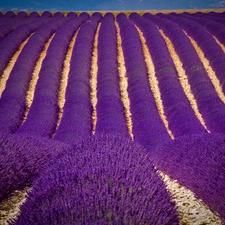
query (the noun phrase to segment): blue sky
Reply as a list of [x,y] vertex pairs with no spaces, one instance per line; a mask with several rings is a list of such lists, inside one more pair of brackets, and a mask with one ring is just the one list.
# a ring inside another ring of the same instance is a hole
[[172,9],[194,9],[225,8],[225,0],[2,0],[0,3],[0,11],[6,11],[10,10],[15,11],[19,11],[23,10],[28,11],[43,11],[47,10],[52,11],[86,11],[119,10],[149,10]]

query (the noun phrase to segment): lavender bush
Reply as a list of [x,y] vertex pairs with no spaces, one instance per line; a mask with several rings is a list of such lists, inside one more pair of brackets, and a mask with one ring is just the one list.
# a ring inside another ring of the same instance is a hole
[[[152,21],[158,20],[149,14],[145,14],[144,17],[151,19],[151,21],[143,18],[137,14],[134,13],[130,15],[131,20],[139,26],[142,31],[144,36],[146,39],[146,44],[148,48],[152,58],[155,68],[155,74],[157,78],[166,117],[169,123],[169,127],[173,134],[175,138],[187,134],[191,131],[197,133],[204,132],[204,129],[196,117],[194,113],[178,79],[177,72],[173,61],[169,53],[166,45],[158,29]],[[170,28],[173,29],[173,27]]]
[[[64,22],[59,20],[48,21],[50,22],[37,29],[24,47],[15,64],[7,82],[6,87],[1,97],[0,102],[0,128],[8,133],[15,132],[21,124],[23,119],[24,113],[26,106],[26,95],[30,80],[31,80],[33,70],[41,52],[43,50],[44,46],[47,41],[51,36]],[[16,104],[12,104],[13,101]]]
[[156,150],[151,152],[154,164],[161,170],[167,174],[173,179],[175,179],[182,185],[193,191],[197,197],[203,200],[209,207],[213,211],[219,214],[219,215],[225,224],[225,182],[224,184],[225,176],[225,139],[224,135],[218,134],[203,134],[201,135],[189,135],[178,138],[178,139],[158,147]]
[[[178,25],[164,18],[160,18],[159,16],[154,16],[154,18],[149,16],[165,33],[171,40],[178,55],[181,60],[183,68],[188,78],[189,84],[197,102],[199,111],[202,115],[208,129],[212,132],[224,132],[223,118],[225,117],[225,107],[223,102],[218,96],[217,92],[212,84],[210,79],[200,59],[191,43],[189,39],[181,29]],[[193,124],[194,120],[187,119],[188,122],[192,121]],[[193,131],[190,133],[193,134]]]
[[17,190],[21,190],[27,186],[30,186],[34,180],[38,177],[49,164],[53,163],[53,158],[61,152],[64,152],[69,146],[63,143],[58,142],[49,140],[45,138],[34,137],[24,134],[9,134],[7,135],[0,131],[0,201],[9,196],[13,191]]
[[28,24],[21,25],[19,26],[12,32],[3,39],[0,44],[0,53],[1,51],[0,58],[0,75],[2,74],[8,63],[11,58],[16,51],[19,47],[22,42],[31,35],[31,33],[35,31],[35,30],[43,25],[49,21],[46,19],[42,19],[40,20],[35,20],[31,22]]
[[159,14],[161,17],[170,19],[174,22],[178,23],[187,33],[190,36],[196,41],[199,46],[203,51],[205,56],[209,61],[218,78],[219,79],[222,86],[223,92],[225,89],[225,84],[223,72],[225,68],[224,62],[225,58],[225,54],[224,53],[213,37],[206,30],[206,29],[199,25],[197,23],[181,17],[179,17],[179,21],[176,16],[169,15],[165,15]]
[[120,133],[125,136],[129,136],[127,128],[123,105],[121,100],[119,82],[118,66],[117,57],[117,47],[116,28],[114,22],[114,17],[112,13],[107,13],[101,21],[101,26],[99,31],[98,42],[98,62],[97,85],[97,97],[98,101],[96,106],[97,116],[96,133]]
[[[81,138],[79,137],[83,137],[91,135],[92,125],[92,107],[90,97],[90,80],[91,59],[93,47],[94,38],[97,26],[101,19],[101,13],[94,13],[91,18],[86,21],[81,27],[77,35],[75,45],[72,53],[68,83],[66,91],[66,100],[60,125],[59,126],[54,137],[55,139],[71,143],[75,142]],[[85,12],[82,16],[86,16]],[[81,17],[82,15],[78,16]]]
[[133,127],[133,132],[135,140],[142,144],[145,148],[149,150],[155,146],[161,141],[165,141],[169,140],[169,136],[166,130],[158,113],[155,103],[154,98],[151,92],[149,83],[147,75],[147,69],[145,63],[141,45],[138,33],[134,25],[124,14],[120,13],[117,17],[117,21],[120,27],[120,33],[122,40],[122,47],[123,49],[128,80],[128,92],[130,101],[130,105],[132,117]]
[[46,171],[35,183],[27,201],[21,208],[21,213],[16,223],[25,225],[32,224],[110,224],[179,224],[174,203],[171,202],[169,195],[162,180],[160,179],[153,166],[150,159],[141,146],[125,138],[118,136],[107,135],[103,136],[95,136],[87,138],[73,149],[62,156],[50,167]]
[[[60,21],[64,21],[65,24],[60,27],[57,31],[49,47],[40,72],[39,75],[39,79],[35,89],[35,95],[26,120],[23,124],[19,129],[18,132],[26,132],[31,133],[35,135],[46,136],[50,137],[55,129],[58,116],[58,92],[61,75],[62,70],[66,52],[70,41],[75,32],[83,22],[80,18],[69,19],[69,17],[66,18],[61,18]],[[66,20],[69,20],[66,24]]]

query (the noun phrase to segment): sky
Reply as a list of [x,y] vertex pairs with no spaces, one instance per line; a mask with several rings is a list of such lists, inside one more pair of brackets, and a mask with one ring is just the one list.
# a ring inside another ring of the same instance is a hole
[[0,11],[10,11],[8,10],[17,11],[46,11],[44,10],[53,11],[99,11],[124,10],[159,10],[182,9],[210,9],[225,8],[225,0],[0,0]]

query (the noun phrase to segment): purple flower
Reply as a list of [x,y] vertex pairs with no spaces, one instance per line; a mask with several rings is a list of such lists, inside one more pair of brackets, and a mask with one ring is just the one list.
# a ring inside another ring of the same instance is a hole
[[44,173],[35,183],[27,201],[21,208],[21,213],[16,223],[25,225],[30,224],[69,224],[73,223],[80,224],[169,224],[179,224],[175,208],[175,204],[172,202],[163,182],[158,176],[152,164],[151,160],[141,146],[133,142],[128,139],[117,136],[102,135],[104,136],[94,136],[81,141],[80,144],[74,147],[73,151],[68,151],[61,157],[50,167]]
[[53,157],[58,155],[62,151],[70,147],[68,145],[55,141],[50,140],[46,138],[33,137],[29,135],[19,134],[12,134],[5,135],[2,131],[0,134],[0,200],[1,200],[7,197],[14,191],[19,189],[20,190],[26,187],[31,185],[34,180],[40,175],[47,166],[53,162]]
[[187,135],[162,145],[151,152],[152,159],[157,168],[169,175],[171,179],[175,179],[182,185],[193,191],[198,198],[203,200],[209,207],[213,211],[218,213],[223,221],[225,222],[225,172],[225,139],[224,135],[216,134],[205,134],[201,135]]

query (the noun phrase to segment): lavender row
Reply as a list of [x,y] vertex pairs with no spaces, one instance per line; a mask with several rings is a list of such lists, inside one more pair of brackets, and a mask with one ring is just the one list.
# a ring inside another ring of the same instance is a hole
[[61,121],[59,126],[54,137],[55,139],[67,142],[75,142],[81,137],[85,137],[91,135],[92,127],[92,106],[90,98],[90,75],[92,55],[93,45],[95,35],[97,26],[101,19],[101,13],[94,13],[91,18],[86,21],[81,27],[77,35],[71,58],[69,75],[67,88],[66,91],[66,101],[63,109],[63,113]]
[[38,178],[47,167],[54,162],[54,158],[60,153],[65,151],[71,146],[55,141],[49,140],[46,138],[32,137],[28,135],[20,134],[5,134],[4,132],[0,132],[0,201],[8,197],[13,191],[17,190],[21,190],[28,186],[31,186],[33,181]]
[[11,32],[19,26],[24,24],[28,24],[33,21],[35,20],[33,19],[37,20],[38,14],[33,14],[33,16],[29,16],[29,18],[26,18],[26,15],[25,17],[21,11],[21,15],[19,12],[18,15],[16,17],[10,18],[7,17],[1,20],[1,17],[0,20],[0,40],[2,40],[4,38]]
[[178,15],[174,13],[170,15],[173,15],[179,17],[185,18],[198,23],[202,26],[207,29],[207,31],[211,33],[211,35],[214,35],[224,46],[225,44],[224,36],[225,34],[225,26],[222,26],[221,23],[216,22],[206,18],[204,16],[200,17],[198,15],[194,15],[187,13],[183,13],[179,15]]
[[207,13],[196,12],[198,13],[193,14],[195,15],[202,18],[208,19],[212,21],[220,23],[221,27],[224,26],[225,18],[225,17],[224,13],[216,13],[212,12],[205,14]]
[[[177,76],[177,72],[175,66],[166,46],[165,42],[155,24],[149,20],[143,18],[137,14],[134,13],[130,15],[130,19],[141,29],[146,40],[146,44],[151,55],[152,60],[155,68],[155,75],[157,78],[165,114],[169,124],[169,128],[172,132],[175,138],[186,134],[190,132],[197,133],[204,132],[204,128],[197,119],[181,86]],[[151,15],[144,15],[153,21],[154,21],[154,16],[152,19]]]
[[[218,96],[213,85],[212,84],[204,67],[196,51],[192,45],[189,39],[181,29],[178,25],[166,19],[163,19],[155,15],[154,21],[165,33],[171,40],[178,55],[181,60],[183,67],[188,78],[188,81],[191,87],[192,92],[194,95],[197,102],[199,111],[202,115],[208,129],[212,132],[225,132],[224,122],[225,124],[225,106],[221,99]],[[190,131],[189,134],[193,134],[195,132]]]
[[166,141],[170,138],[159,116],[153,96],[151,92],[147,74],[147,70],[142,50],[142,46],[140,40],[139,35],[134,25],[123,13],[117,15],[117,19],[120,29],[120,33],[122,40],[122,46],[124,54],[125,64],[127,73],[126,75],[128,78],[128,93],[130,101],[130,107],[132,118],[134,139],[141,143],[146,149],[150,150],[156,146],[160,142]]
[[196,23],[189,20],[181,17],[177,17],[170,15],[165,15],[161,14],[159,15],[163,18],[167,18],[180,25],[187,33],[190,36],[195,40],[204,53],[205,57],[209,60],[211,66],[215,72],[222,86],[223,92],[225,92],[225,79],[224,75],[225,65],[225,55],[223,51],[212,36],[212,35],[207,32],[206,29]]
[[34,21],[29,23],[29,24],[22,25],[18,27],[12,32],[3,39],[0,43],[0,50],[1,54],[0,55],[0,76],[2,75],[3,71],[6,67],[9,61],[13,55],[17,50],[22,42],[26,40],[34,31],[48,22],[50,20],[47,18],[41,18],[43,19],[35,20],[34,18]]
[[224,135],[218,134],[204,134],[202,135],[190,135],[184,136],[170,143],[164,145],[152,152],[152,158],[156,167],[168,175],[173,179],[178,181],[180,185],[182,185],[194,192],[196,197],[200,199],[207,204],[211,211],[219,215],[222,220],[223,225],[225,222],[225,172],[225,168],[224,164],[225,160],[224,141]]
[[24,47],[19,56],[11,72],[4,91],[0,100],[0,129],[8,133],[16,131],[21,124],[23,119],[25,108],[26,110],[26,95],[32,75],[33,70],[42,50],[43,50],[45,44],[51,36],[65,21],[59,20],[54,20],[37,29]]
[[15,225],[42,224],[108,224],[163,224],[178,225],[179,221],[175,207],[175,203],[171,201],[171,197],[168,193],[163,182],[159,177],[155,170],[150,157],[146,154],[144,149],[130,140],[120,136],[112,136],[107,135],[101,136],[96,135],[86,139],[76,146],[71,150],[67,151],[52,164],[34,184],[27,200],[21,208],[21,212]]
[[119,82],[118,66],[117,55],[117,45],[116,28],[114,22],[114,18],[113,14],[109,13],[104,16],[101,22],[101,26],[99,31],[98,42],[98,62],[97,85],[97,100],[98,100],[96,108],[97,113],[97,117],[96,134],[101,133],[119,133],[125,136],[128,136],[123,104],[121,100]]
[[59,18],[58,20],[65,22],[57,31],[48,49],[47,54],[42,64],[41,70],[39,74],[39,79],[36,86],[34,96],[33,102],[29,110],[26,121],[23,124],[19,129],[18,132],[26,132],[41,136],[51,137],[52,133],[54,133],[58,116],[58,91],[60,83],[61,75],[63,69],[63,65],[65,58],[66,53],[71,39],[76,31],[83,22],[81,18],[76,18],[68,20],[68,18]]

